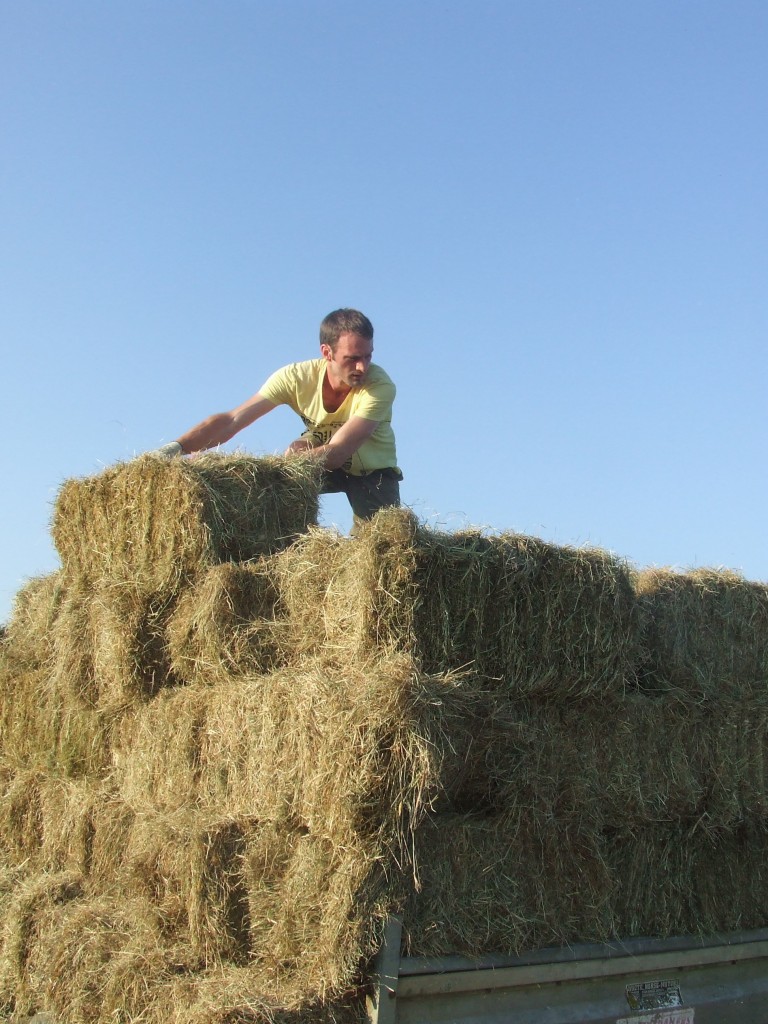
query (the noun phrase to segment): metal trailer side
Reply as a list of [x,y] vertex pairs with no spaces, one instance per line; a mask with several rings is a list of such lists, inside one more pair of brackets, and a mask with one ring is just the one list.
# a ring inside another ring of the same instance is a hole
[[418,958],[400,957],[401,921],[391,917],[374,968],[373,989],[367,1003],[370,1024],[641,1024],[768,1024],[768,929],[697,937],[678,937],[666,940],[643,939],[542,950],[517,957],[490,956],[472,960],[460,957]]

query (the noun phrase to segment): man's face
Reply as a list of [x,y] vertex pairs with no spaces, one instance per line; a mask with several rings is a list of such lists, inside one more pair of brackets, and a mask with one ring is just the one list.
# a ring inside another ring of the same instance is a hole
[[328,345],[321,345],[321,352],[327,363],[327,373],[332,385],[337,388],[345,387],[352,388],[363,385],[371,362],[373,351],[373,342],[355,333],[346,333],[339,336],[334,352]]

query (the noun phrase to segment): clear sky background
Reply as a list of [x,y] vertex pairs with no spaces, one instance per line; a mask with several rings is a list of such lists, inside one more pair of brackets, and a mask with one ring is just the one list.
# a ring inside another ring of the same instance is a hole
[[[399,385],[394,417],[405,500],[425,522],[453,531],[469,524],[612,550],[637,565],[728,566],[753,579],[768,580],[766,437],[768,291],[768,7],[763,0],[324,0],[0,0],[0,302],[3,523],[0,533],[0,622],[23,581],[59,565],[48,530],[59,485],[164,443],[212,412],[230,408],[254,393],[277,366],[317,355],[319,320],[339,305],[360,307],[375,323],[375,358]],[[236,445],[256,454],[281,450],[298,432],[299,419],[280,408],[239,436]],[[347,530],[350,517],[343,496],[324,498],[324,522]]]

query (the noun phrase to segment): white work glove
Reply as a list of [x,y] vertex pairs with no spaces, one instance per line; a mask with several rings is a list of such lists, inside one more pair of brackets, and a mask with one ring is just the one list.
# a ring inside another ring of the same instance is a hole
[[173,458],[184,454],[184,450],[178,441],[172,441],[150,452],[149,454],[165,458]]

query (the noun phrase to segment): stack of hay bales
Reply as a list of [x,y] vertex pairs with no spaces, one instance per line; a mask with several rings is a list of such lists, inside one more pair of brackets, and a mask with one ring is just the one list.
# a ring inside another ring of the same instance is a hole
[[210,457],[187,463],[145,459],[63,487],[53,526],[64,569],[22,590],[0,651],[3,693],[0,760],[0,904],[3,908],[0,1001],[17,1016],[48,1008],[63,1022],[130,1020],[197,1022],[346,1020],[358,1017],[365,967],[389,912],[403,914],[405,951],[415,955],[505,953],[564,943],[760,926],[768,923],[766,751],[768,671],[768,588],[725,573],[636,572],[606,551],[568,549],[514,534],[442,533],[422,528],[407,510],[383,510],[352,539],[314,527],[318,482],[309,462]]

